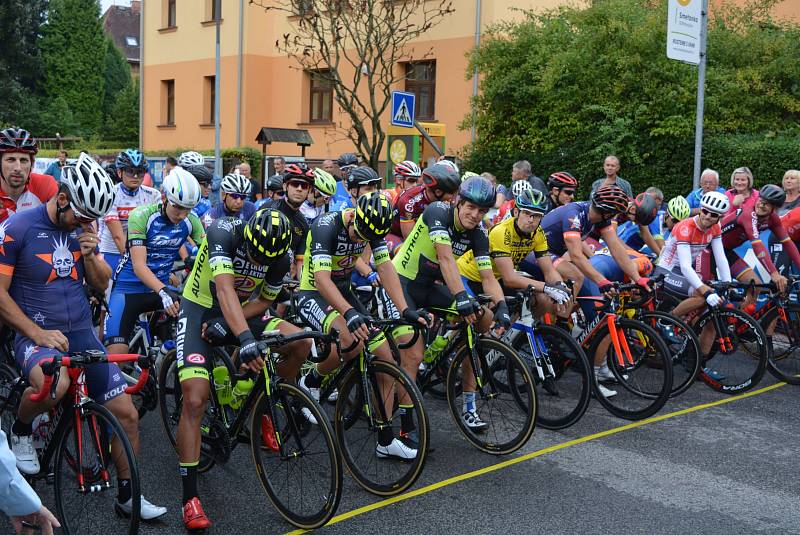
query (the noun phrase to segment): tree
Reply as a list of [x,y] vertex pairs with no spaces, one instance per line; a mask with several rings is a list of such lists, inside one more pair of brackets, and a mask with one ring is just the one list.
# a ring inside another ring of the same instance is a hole
[[[504,24],[493,29],[471,59],[481,73],[481,91],[475,102],[478,138],[468,151],[468,169],[503,172],[518,158],[530,159],[539,175],[563,169],[579,175],[583,192],[601,174],[603,156],[615,152],[622,160],[623,174],[640,191],[650,185],[658,185],[669,194],[684,193],[691,185],[693,154],[697,68],[665,58],[667,0],[607,0],[594,2],[586,9],[564,7],[541,14],[527,13],[523,22]],[[703,166],[717,167],[724,176],[740,165],[749,165],[761,181],[781,179],[775,166],[786,161],[788,154],[771,154],[771,160],[761,159],[763,145],[771,141],[784,152],[792,145],[776,138],[795,138],[800,122],[800,30],[796,24],[772,20],[768,13],[777,0],[756,0],[741,8],[723,6],[714,8],[709,26],[704,140],[715,160],[704,159]],[[723,160],[721,146],[733,151]],[[471,127],[469,116],[462,126]]]
[[118,92],[109,113],[106,118],[103,130],[103,137],[107,140],[123,142],[130,145],[138,146],[139,134],[139,87],[137,81],[128,84],[125,88]]
[[0,57],[0,124],[12,124],[25,125],[33,119],[35,109],[32,104],[32,96],[37,90],[37,82],[41,76],[41,64],[38,46],[38,40],[47,2],[46,0],[3,0],[0,4],[0,42],[3,48]]
[[79,128],[77,132],[60,132],[65,133],[93,134],[99,131],[102,121],[102,107],[104,92],[104,60],[106,52],[105,40],[100,19],[100,8],[97,0],[50,0],[48,18],[42,32],[41,47],[43,70],[43,93],[48,100],[62,97],[72,112]]
[[385,135],[382,121],[391,101],[391,91],[406,75],[398,69],[399,62],[422,59],[430,54],[430,49],[418,56],[412,44],[413,40],[424,35],[454,10],[450,0],[250,0],[265,9],[286,13],[294,22],[290,30],[276,41],[276,47],[293,59],[302,70],[314,73],[331,84],[335,101],[349,120],[346,125],[340,125],[346,136],[370,165],[376,169],[382,154]]
[[102,111],[104,119],[109,115],[119,92],[131,86],[132,80],[129,66],[124,56],[112,39],[106,37],[105,41],[106,51],[104,59],[105,68],[104,79],[104,90],[102,107]]

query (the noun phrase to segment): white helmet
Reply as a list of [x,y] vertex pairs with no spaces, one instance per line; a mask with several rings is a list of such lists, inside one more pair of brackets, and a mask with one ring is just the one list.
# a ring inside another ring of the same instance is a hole
[[236,194],[249,195],[252,186],[250,180],[243,175],[235,174],[227,174],[222,180],[220,186],[220,191],[223,193]]
[[730,206],[729,200],[725,194],[717,191],[711,191],[705,193],[702,197],[700,202],[701,208],[704,208],[716,214],[724,215],[729,210]]
[[72,207],[78,216],[93,219],[98,219],[104,217],[112,207],[115,197],[115,189],[113,180],[97,162],[85,152],[81,153],[75,164],[65,166],[61,174],[60,182],[66,186],[68,190]]
[[201,192],[199,184],[195,177],[188,171],[180,167],[176,167],[164,179],[162,185],[162,189],[168,201],[173,204],[183,208],[194,208],[198,203],[201,197]]
[[201,166],[205,164],[205,159],[202,155],[195,151],[189,151],[181,153],[178,159],[178,166],[185,168],[189,166]]
[[518,180],[513,182],[511,186],[511,191],[514,198],[519,196],[526,191],[533,189],[532,185],[526,180]]

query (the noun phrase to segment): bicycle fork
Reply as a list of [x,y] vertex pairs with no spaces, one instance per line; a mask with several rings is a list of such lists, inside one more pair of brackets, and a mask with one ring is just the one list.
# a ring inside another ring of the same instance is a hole
[[544,381],[547,373],[552,377],[556,375],[546,347],[542,338],[531,326],[520,323],[514,323],[513,328],[524,332],[527,338],[537,375],[541,381]]
[[[88,399],[81,399],[76,396],[75,411],[76,441],[77,463],[76,470],[78,482],[78,491],[84,494],[96,492],[111,488],[111,484],[109,474],[106,465],[108,459],[101,440],[99,426],[95,416],[90,416],[88,420],[89,426],[90,438],[99,457],[94,459],[95,465],[90,468],[96,473],[99,466],[99,474],[102,481],[97,483],[92,482],[88,487],[84,471],[83,456],[83,441],[84,443],[83,431],[81,423],[84,417],[83,410],[83,405]],[[112,439],[110,435],[109,438],[108,447],[111,448]]]
[[609,332],[614,350],[617,358],[617,364],[622,368],[635,365],[633,359],[628,342],[624,334],[620,335],[620,331],[617,326],[616,321],[617,317],[616,314],[611,313],[607,314]]

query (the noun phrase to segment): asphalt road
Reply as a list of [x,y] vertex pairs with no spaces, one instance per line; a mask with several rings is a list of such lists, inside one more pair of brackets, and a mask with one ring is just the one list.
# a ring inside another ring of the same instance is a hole
[[[797,387],[777,384],[767,375],[753,395],[732,398],[723,396],[698,383],[679,399],[671,401],[654,420],[631,424],[609,415],[594,401],[583,419],[571,428],[555,433],[538,428],[526,447],[508,457],[492,457],[471,448],[456,431],[443,403],[427,398],[434,450],[420,479],[408,494],[386,502],[368,494],[347,477],[337,518],[319,532],[352,535],[375,532],[431,535],[435,533],[494,533],[599,534],[800,533],[800,482],[790,467],[797,456],[800,406]],[[230,462],[199,478],[203,505],[215,523],[210,533],[284,533],[292,529],[273,509],[257,480],[248,449],[239,445]],[[143,448],[143,492],[152,502],[171,508],[164,520],[140,529],[143,534],[182,533],[180,503],[181,490],[176,458],[165,436],[156,412],[142,420]],[[40,484],[46,503],[52,504],[52,489]]]

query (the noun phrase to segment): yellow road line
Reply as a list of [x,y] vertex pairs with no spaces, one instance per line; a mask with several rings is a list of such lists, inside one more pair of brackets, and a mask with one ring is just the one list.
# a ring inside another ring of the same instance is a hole
[[[334,517],[327,525],[332,525],[372,511],[434,491],[454,484],[499,470],[551,453],[573,446],[581,444],[654,423],[758,395],[780,388],[787,383],[780,382],[770,386],[742,394],[695,406],[624,425],[554,445],[511,459],[469,472],[448,478],[439,482],[348,511]],[[299,528],[284,535],[296,535],[308,532]]]

